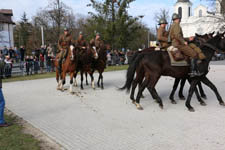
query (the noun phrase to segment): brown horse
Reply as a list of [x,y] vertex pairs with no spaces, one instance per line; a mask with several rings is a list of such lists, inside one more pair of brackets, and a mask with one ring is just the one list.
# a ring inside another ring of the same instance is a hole
[[78,64],[76,70],[76,71],[74,75],[75,82],[75,86],[77,86],[76,81],[76,77],[78,72],[80,72],[81,78],[81,88],[83,91],[83,73],[88,73],[90,75],[92,84],[92,88],[95,89],[93,73],[92,72],[93,68],[92,70],[92,62],[93,58],[95,60],[99,58],[97,57],[99,57],[97,52],[96,49],[92,48],[91,46],[87,46],[87,48],[82,50],[83,52],[80,53],[78,57],[77,64]]
[[155,98],[159,104],[160,107],[163,108],[163,104],[161,99],[158,94],[155,88],[156,85],[161,76],[170,76],[176,78],[188,78],[191,83],[187,100],[186,101],[186,106],[188,110],[193,112],[194,108],[190,105],[192,95],[196,88],[196,84],[200,82],[200,81],[211,88],[215,93],[220,104],[221,105],[225,106],[223,101],[215,86],[206,76],[208,72],[208,67],[212,57],[213,57],[215,51],[219,49],[225,51],[225,41],[223,35],[218,34],[201,47],[205,56],[206,54],[207,59],[201,62],[198,67],[200,71],[205,73],[202,76],[190,78],[188,73],[190,72],[189,67],[179,67],[171,66],[169,57],[167,52],[161,51],[154,51],[150,53],[144,53],[139,55],[135,60],[129,67],[127,73],[126,83],[122,89],[130,90],[131,85],[133,81],[136,70],[141,70],[145,79],[140,86],[135,103],[138,109],[143,109],[141,105],[139,104],[140,100],[143,91],[147,86],[153,98]]
[[65,60],[62,65],[62,70],[61,75],[59,72],[57,68],[58,64],[58,61],[59,53],[56,57],[55,63],[56,69],[56,79],[58,83],[57,89],[63,91],[64,91],[64,85],[66,81],[66,74],[69,73],[70,77],[70,92],[71,94],[75,93],[73,91],[73,77],[77,66],[75,58],[76,58],[76,54],[74,46],[70,46],[69,51],[68,49],[68,53],[65,59]]

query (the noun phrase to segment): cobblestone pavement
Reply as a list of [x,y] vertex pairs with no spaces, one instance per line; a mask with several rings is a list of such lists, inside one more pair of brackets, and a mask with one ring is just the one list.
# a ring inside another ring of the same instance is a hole
[[[104,73],[105,90],[98,89],[94,90],[90,86],[85,86],[83,92],[79,88],[75,88],[76,94],[71,96],[68,91],[62,92],[56,91],[56,82],[54,78],[38,80],[18,82],[6,83],[2,86],[6,101],[6,107],[45,133],[60,144],[66,149],[75,150],[204,150],[224,150],[225,146],[225,107],[220,106],[215,96],[211,90],[204,86],[208,99],[206,100],[207,106],[200,106],[194,95],[192,99],[192,104],[197,111],[191,114],[186,108],[183,101],[179,101],[176,93],[177,105],[171,104],[168,97],[173,85],[173,79],[169,77],[162,77],[157,85],[156,89],[163,100],[165,108],[161,110],[151,97],[147,91],[144,92],[145,98],[140,101],[145,110],[141,111],[137,110],[130,100],[128,95],[123,91],[118,91],[116,88],[122,86],[125,80],[125,71],[118,71]],[[215,83],[223,98],[225,98],[225,77],[225,66],[222,65],[218,66],[212,66],[208,77]],[[186,85],[185,92],[186,96],[189,85]],[[98,73],[95,77],[97,80]]]

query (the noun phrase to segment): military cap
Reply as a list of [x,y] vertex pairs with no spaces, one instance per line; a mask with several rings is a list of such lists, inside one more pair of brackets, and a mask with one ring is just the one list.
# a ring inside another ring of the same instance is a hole
[[179,19],[181,19],[180,15],[176,13],[175,12],[172,16],[172,20]]
[[100,35],[97,31],[96,36],[100,36]]
[[67,27],[66,28],[65,26],[64,31],[69,31]]
[[164,24],[168,24],[166,20],[167,19],[161,18],[159,21],[158,25]]
[[81,31],[80,30],[79,35],[83,35],[83,32]]

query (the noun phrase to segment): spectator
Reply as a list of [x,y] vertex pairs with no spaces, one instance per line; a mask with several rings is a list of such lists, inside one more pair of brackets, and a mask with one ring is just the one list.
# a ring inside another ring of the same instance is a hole
[[41,52],[40,57],[40,69],[41,73],[43,73],[44,65],[44,56]]
[[112,64],[112,57],[111,52],[108,52],[107,55],[107,63],[110,67]]
[[15,54],[15,59],[17,63],[18,63],[20,59],[20,54],[21,56],[19,49],[18,51],[17,47],[14,48]]
[[30,72],[30,57],[28,56],[26,56],[25,63],[26,61],[25,65],[26,63],[26,71],[27,75],[31,75],[29,74]]
[[39,62],[37,56],[34,56],[34,74],[37,74],[39,69]]
[[21,46],[20,49],[20,53],[21,57],[20,55],[21,61],[22,62],[24,62],[25,51],[26,51],[24,48],[24,46]]
[[0,60],[0,127],[7,127],[11,125],[7,123],[6,123],[4,119],[4,114],[5,102],[4,97],[2,91],[2,82],[3,72],[4,64],[3,60]]
[[9,56],[12,62],[13,62],[13,61],[15,57],[15,52],[13,48],[11,46],[9,50],[8,49]]
[[53,69],[51,69],[52,64],[53,50],[50,44],[47,49],[46,63],[47,68],[47,72],[49,72]]
[[9,56],[6,56],[5,59],[5,76],[6,78],[11,77],[12,67],[12,61]]
[[36,58],[34,58],[38,60],[36,61],[39,61],[40,51],[40,49],[36,48],[35,49],[35,54]]
[[4,59],[5,57],[6,56],[7,56],[9,52],[8,51],[7,47],[5,45],[4,48],[2,52]]

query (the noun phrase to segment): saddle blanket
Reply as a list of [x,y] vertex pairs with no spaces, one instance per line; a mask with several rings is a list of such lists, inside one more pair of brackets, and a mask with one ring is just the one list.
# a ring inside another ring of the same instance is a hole
[[171,51],[175,51],[178,50],[178,49],[172,46],[170,46],[167,50],[168,54],[170,58],[171,66],[189,66],[189,65],[186,60],[184,60],[176,61],[173,57],[171,53]]

